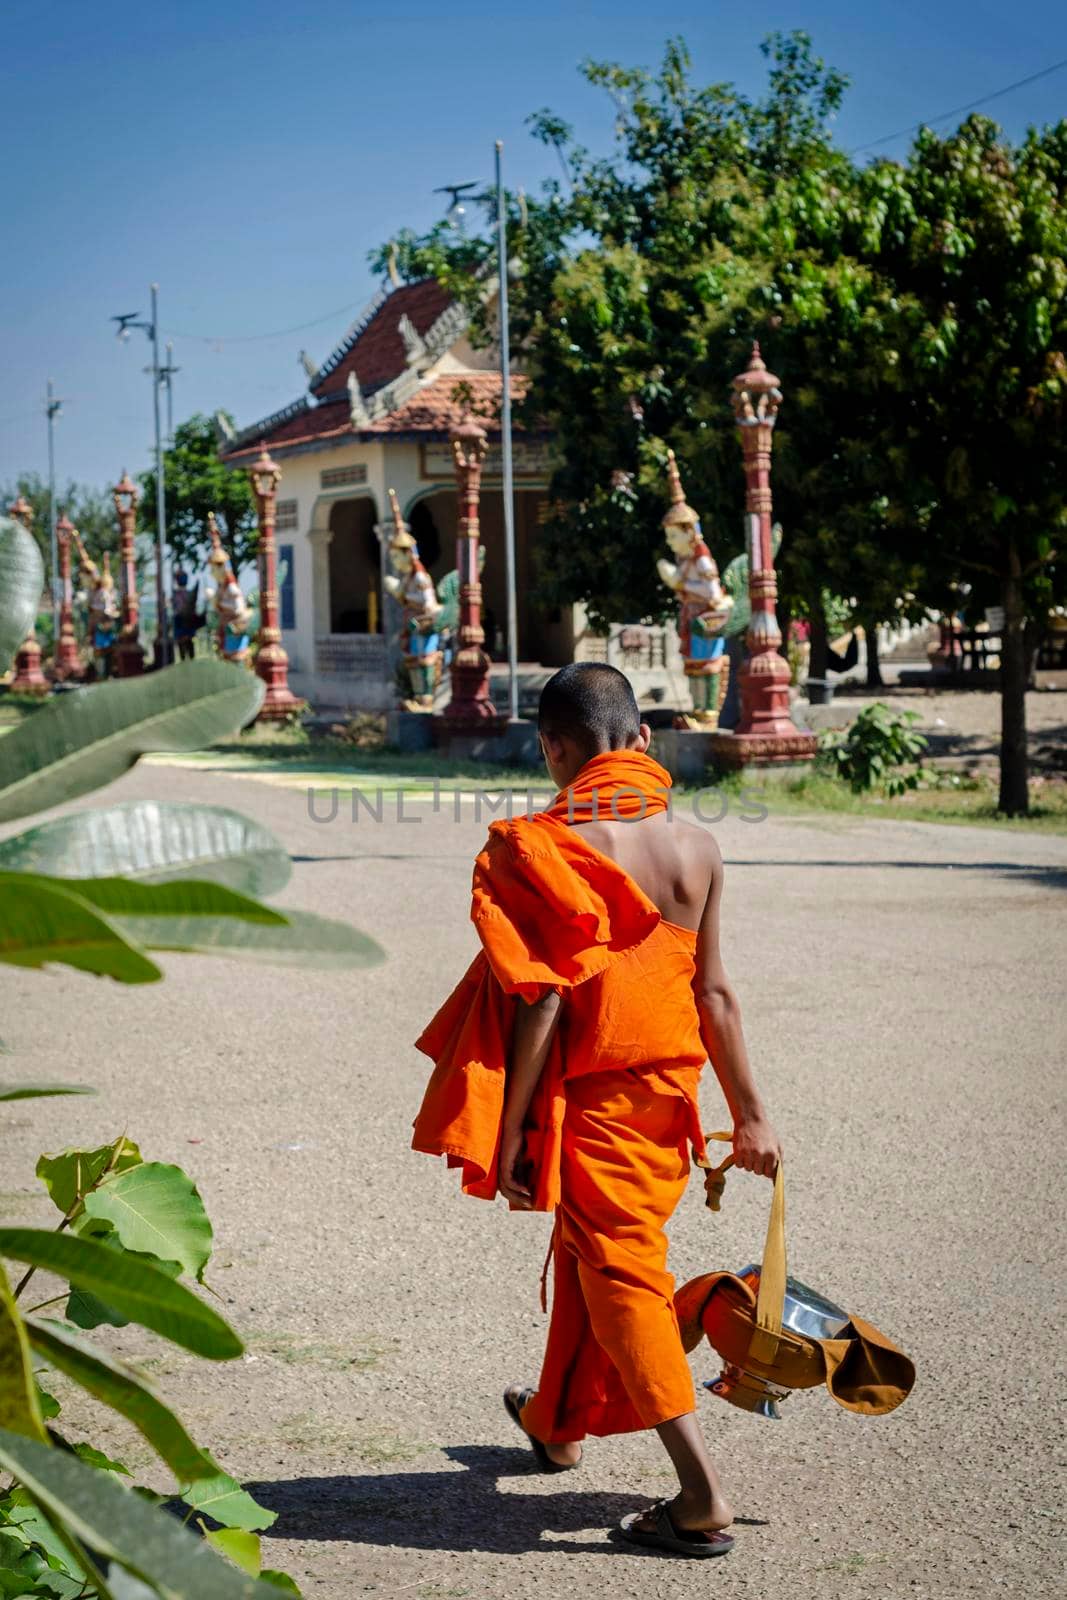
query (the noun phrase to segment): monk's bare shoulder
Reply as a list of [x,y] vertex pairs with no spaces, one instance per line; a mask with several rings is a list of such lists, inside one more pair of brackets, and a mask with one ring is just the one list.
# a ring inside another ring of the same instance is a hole
[[702,884],[704,894],[709,891],[713,883],[720,879],[723,872],[722,856],[717,840],[709,828],[679,818],[672,825],[676,831],[679,849],[686,864]]

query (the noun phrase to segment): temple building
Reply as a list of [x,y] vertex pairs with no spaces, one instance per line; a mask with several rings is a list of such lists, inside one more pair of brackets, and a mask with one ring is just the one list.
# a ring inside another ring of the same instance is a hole
[[[382,553],[392,487],[426,566],[436,581],[455,568],[457,501],[448,432],[468,410],[485,426],[489,440],[481,504],[482,541],[487,549],[483,584],[486,645],[496,660],[506,655],[506,599],[497,352],[472,346],[466,311],[432,279],[385,290],[374,299],[321,367],[304,358],[309,377],[307,393],[288,407],[221,439],[220,456],[232,468],[249,465],[264,444],[282,469],[277,510],[278,557],[287,569],[281,592],[282,630],[294,691],[320,705],[382,709],[394,699],[389,600],[383,616]],[[519,657],[550,668],[583,653],[584,615],[578,606],[546,614],[531,603],[537,530],[547,508],[551,442],[547,434],[516,430],[513,436]]]

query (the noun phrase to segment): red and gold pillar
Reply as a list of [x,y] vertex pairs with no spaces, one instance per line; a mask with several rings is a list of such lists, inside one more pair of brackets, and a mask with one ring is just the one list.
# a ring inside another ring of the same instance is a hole
[[256,721],[285,720],[301,709],[304,704],[290,690],[288,684],[288,658],[281,641],[279,598],[277,584],[277,558],[275,540],[276,500],[281,472],[264,447],[249,471],[257,512],[258,533],[257,548],[260,591],[260,624],[254,670],[266,685],[266,693]]
[[71,542],[76,530],[64,513],[58,520],[56,526],[57,549],[60,587],[60,626],[55,648],[53,674],[58,681],[82,678],[84,671],[74,629],[71,569]]
[[742,448],[746,483],[747,536],[751,616],[746,636],[746,659],[739,672],[741,718],[733,733],[718,733],[713,744],[717,759],[731,767],[806,762],[815,758],[816,736],[799,730],[790,717],[790,673],[787,661],[779,652],[781,637],[776,615],[777,584],[772,545],[772,497],[770,480],[773,433],[782,397],[777,377],[767,370],[756,342],[748,370],[733,379],[733,405]]
[[139,600],[137,586],[135,540],[136,515],[140,494],[125,469],[122,478],[112,491],[120,532],[121,602],[120,630],[113,649],[116,676],[123,678],[142,674],[144,670],[144,651],[139,640]]
[[[29,630],[15,657],[13,676],[10,683],[10,689],[17,693],[43,696],[49,692],[49,684],[42,670],[42,654],[35,630],[36,616],[30,620]],[[22,493],[9,508],[9,515],[20,523],[32,536],[33,508]]]
[[469,416],[452,430],[451,441],[458,495],[457,566],[459,589],[458,645],[451,663],[452,694],[442,716],[451,727],[486,728],[500,720],[489,693],[490,659],[484,648],[485,638],[481,615],[482,595],[479,566],[480,523],[479,516],[481,477],[487,446],[486,432]]

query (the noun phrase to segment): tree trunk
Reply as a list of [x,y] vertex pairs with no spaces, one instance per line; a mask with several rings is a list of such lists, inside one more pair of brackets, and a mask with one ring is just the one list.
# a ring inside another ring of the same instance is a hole
[[1001,656],[1001,732],[999,810],[1008,815],[1025,815],[1028,811],[1028,767],[1025,699],[1028,675],[1025,635],[1025,614],[1022,572],[1018,549],[1013,539],[1008,544],[1008,564],[1003,580],[1004,625]]
[[810,651],[808,676],[820,680],[826,679],[829,656],[829,648],[826,616],[820,599],[810,606]]
[[878,640],[878,624],[864,622],[864,631],[866,646],[866,687],[871,688],[884,688],[884,681],[881,669]]

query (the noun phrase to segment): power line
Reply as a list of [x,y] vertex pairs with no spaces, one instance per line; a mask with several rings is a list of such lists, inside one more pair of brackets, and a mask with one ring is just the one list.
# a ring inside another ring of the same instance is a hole
[[971,102],[931,118],[927,118],[908,127],[852,148],[849,153],[854,155],[890,142],[898,138],[917,132],[922,128],[965,114],[1012,92],[1035,82],[1067,66],[1067,57],[1043,69]]
[[168,330],[170,337],[186,339],[207,344],[226,344],[264,341],[288,336],[318,326],[339,316],[350,313],[363,305],[362,301],[352,302],[309,321],[277,331],[252,335],[209,335],[185,333]]

